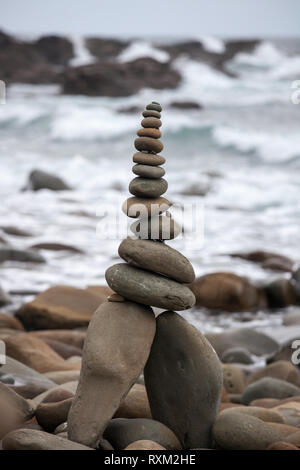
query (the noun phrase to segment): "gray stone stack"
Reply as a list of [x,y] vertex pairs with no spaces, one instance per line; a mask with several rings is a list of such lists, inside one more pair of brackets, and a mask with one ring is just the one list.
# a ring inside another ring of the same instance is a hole
[[[133,157],[133,173],[138,176],[131,181],[129,189],[133,196],[126,201],[122,209],[128,216],[139,219],[131,227],[136,237],[129,237],[120,244],[119,255],[126,262],[111,266],[105,274],[108,285],[115,291],[96,311],[89,325],[83,353],[82,366],[78,388],[68,418],[68,439],[95,448],[103,438],[109,440],[118,450],[128,446],[133,427],[140,430],[134,440],[151,439],[164,446],[154,428],[173,433],[172,445],[165,448],[211,448],[211,430],[218,412],[222,386],[222,370],[218,357],[208,341],[200,332],[172,310],[184,310],[194,306],[195,296],[186,284],[191,283],[195,276],[192,265],[182,254],[165,244],[165,240],[174,238],[182,231],[169,215],[163,215],[172,204],[161,195],[167,190],[167,183],[162,177],[165,171],[160,167],[166,160],[158,154],[164,147],[159,139],[161,123],[160,119],[161,105],[152,101],[143,113],[144,118],[135,143],[137,151]],[[136,420],[112,419],[122,400],[143,371],[153,420],[146,419]],[[151,306],[168,310],[155,318]]]
[[166,173],[161,166],[165,162],[165,158],[157,153],[163,150],[163,144],[159,139],[161,135],[160,128],[162,124],[160,118],[162,109],[159,103],[151,102],[143,113],[144,118],[141,123],[142,127],[137,133],[138,137],[135,141],[135,146],[138,151],[133,157],[133,173],[137,175],[129,184],[129,190],[133,195],[123,204],[123,211],[130,217],[139,219],[131,225],[131,229],[137,238],[128,238],[122,242],[119,248],[119,256],[129,264],[117,264],[109,268],[106,272],[106,279],[109,286],[116,292],[125,298],[143,304],[165,309],[184,310],[192,307],[195,302],[194,294],[183,284],[192,282],[195,277],[192,265],[182,254],[166,245],[163,241],[175,238],[181,233],[181,228],[172,218],[169,214],[163,215],[172,204],[162,196],[168,188],[168,182],[161,177]]

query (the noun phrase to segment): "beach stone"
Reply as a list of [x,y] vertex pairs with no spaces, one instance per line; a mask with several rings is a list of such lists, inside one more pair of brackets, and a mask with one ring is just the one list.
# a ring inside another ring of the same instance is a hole
[[256,417],[241,413],[235,412],[235,408],[226,412],[224,411],[219,415],[213,427],[213,436],[217,444],[221,449],[230,450],[264,450],[271,444],[284,439],[283,433],[276,429],[270,424],[264,422]]
[[282,423],[277,423],[271,422],[273,423],[269,423],[273,428],[277,429],[282,432],[282,434],[285,438],[297,431],[297,427],[288,424]]
[[132,168],[133,173],[139,176],[146,178],[158,179],[164,176],[165,172],[166,171],[162,168],[158,166],[154,166],[139,164],[135,164]]
[[52,330],[31,331],[30,334],[43,340],[52,340],[61,342],[74,347],[82,350],[86,336],[86,332],[73,330],[65,330],[63,329],[59,330],[54,329]]
[[284,422],[289,425],[299,427],[300,423],[300,403],[295,401],[289,401],[289,402],[277,405],[273,409],[281,414],[284,419]]
[[39,424],[45,431],[50,432],[54,432],[55,428],[59,425],[67,421],[69,411],[72,405],[73,397],[63,400],[56,403],[41,403],[37,408],[35,414],[36,414],[36,418]]
[[[148,126],[145,126],[145,128],[142,128],[137,131],[137,135],[140,137],[149,137],[157,139],[159,139],[161,136],[162,135],[159,129],[155,128],[152,128]],[[154,118],[146,118],[149,119],[156,119]]]
[[142,304],[170,310],[184,310],[192,307],[195,301],[194,296],[188,287],[158,274],[153,273],[140,269],[134,267],[124,263],[114,265],[107,269],[105,274],[106,280],[109,286],[118,293],[128,299]]
[[68,251],[72,253],[78,253],[83,255],[84,251],[74,246],[61,243],[49,242],[40,242],[42,243],[37,243],[31,246],[30,249],[37,249],[53,251]]
[[276,406],[281,401],[276,399],[270,398],[261,398],[263,399],[258,399],[251,401],[249,405],[252,406],[262,407],[267,408],[272,408]]
[[196,298],[196,304],[203,307],[214,310],[231,311],[246,311],[259,309],[265,305],[263,294],[260,289],[253,285],[245,278],[232,273],[220,272],[208,274],[196,279],[190,287],[194,293]]
[[[0,306],[4,306],[9,304],[12,303],[12,299],[9,294],[4,291],[0,285]],[[1,258],[0,261],[1,263]]]
[[132,224],[131,224],[130,228],[132,232],[139,238],[145,240],[171,240],[179,236],[182,232],[182,228],[172,217],[160,215],[161,216],[155,216],[148,218],[140,219]]
[[280,442],[276,442],[267,447],[266,451],[267,450],[299,450],[297,447],[289,443],[282,441],[278,441]]
[[0,413],[1,417],[0,424],[0,440],[9,432],[21,426],[29,419],[34,415],[34,409],[29,402],[20,396],[11,389],[6,385],[0,382]]
[[153,138],[147,137],[139,137],[135,139],[134,144],[135,148],[140,152],[144,151],[151,152],[156,154],[161,152],[164,148],[163,143],[159,140]]
[[[281,424],[285,423],[283,418],[278,411],[271,409],[261,407],[249,406],[237,406],[235,407],[234,408],[234,412],[246,414],[250,416],[253,416],[265,422],[281,423]],[[222,413],[224,413],[231,412],[232,408],[228,408],[227,410],[223,410]]]
[[122,401],[119,407],[114,416],[114,418],[125,418],[129,419],[142,418],[152,419],[149,402],[145,386],[140,384],[134,384],[126,396]]
[[138,197],[145,198],[156,198],[160,196],[166,192],[168,187],[168,184],[166,180],[162,178],[158,179],[149,179],[140,177],[136,177],[130,182],[129,187],[129,192],[134,195]]
[[294,445],[298,448],[300,448],[300,430],[299,430],[294,433],[289,435],[286,439],[287,442]]
[[71,357],[77,356],[81,357],[82,353],[81,349],[69,345],[60,341],[53,340],[49,339],[44,339],[43,341],[47,344],[58,354],[64,359],[67,359]]
[[227,393],[232,394],[238,394],[242,393],[244,389],[246,384],[244,372],[238,367],[234,365],[230,364],[222,364],[223,376],[223,382],[226,389]]
[[142,115],[145,117],[155,117],[159,119],[161,118],[161,113],[155,110],[148,110],[148,109],[144,111],[143,110]]
[[69,439],[95,447],[109,421],[118,409],[123,398],[128,392],[139,376],[145,365],[155,333],[156,324],[152,308],[126,301],[121,303],[117,302],[106,302],[101,305],[93,316],[88,329],[84,350],[81,374],[76,394],[68,418],[68,433]]
[[45,342],[38,338],[36,338],[27,333],[22,333],[15,336],[3,336],[2,338],[5,342],[6,348],[6,352],[9,356],[41,373],[60,370],[67,370],[78,369],[77,365],[70,364],[63,359],[48,346]]
[[124,302],[125,300],[126,299],[118,294],[114,294],[110,295],[107,299],[107,301],[112,302]]
[[0,229],[6,234],[21,237],[30,237],[34,235],[30,232],[21,228],[14,226],[0,226]]
[[[277,351],[270,355],[267,359],[267,363],[269,364],[283,360],[286,361],[291,361],[293,355],[296,351],[296,358],[298,361],[299,357],[299,353],[298,355],[297,350],[298,349],[292,348],[294,341],[299,341],[299,335],[296,335],[296,336],[285,341],[281,344]],[[299,368],[300,366],[300,362],[299,364],[295,364]]]
[[299,369],[294,366],[291,362],[280,360],[268,365],[265,367],[256,371],[251,374],[248,380],[248,385],[264,377],[272,377],[276,379],[280,379],[300,387],[300,373]]
[[71,391],[63,388],[55,387],[46,394],[43,394],[44,396],[39,402],[37,406],[42,403],[57,403],[74,397],[74,393]]
[[206,336],[220,357],[227,349],[234,347],[244,347],[252,354],[259,356],[261,356],[273,353],[279,349],[279,344],[272,338],[263,333],[259,332],[254,329],[248,328],[241,328],[237,329],[233,329],[219,333],[207,333]]
[[54,433],[56,435],[67,432],[67,422],[64,422],[57,426],[57,428],[55,428]]
[[35,252],[30,250],[23,250],[9,247],[7,248],[0,248],[0,263],[7,261],[25,262],[32,263],[45,263],[46,261],[44,257],[38,253]]
[[88,289],[80,289],[68,286],[54,286],[39,294],[34,300],[23,305],[16,314],[18,318],[27,330],[48,329],[63,329],[74,328],[83,326],[87,326],[93,313],[97,308],[101,302],[103,302],[111,291],[103,286],[103,294],[101,295]]
[[253,360],[249,351],[245,348],[237,347],[233,347],[235,348],[230,348],[224,351],[221,356],[221,361],[224,363],[236,363],[250,365],[248,364],[253,364]]
[[3,440],[3,449],[6,450],[95,450],[61,437],[42,431],[30,429],[19,429],[8,434]]
[[37,191],[42,189],[46,189],[54,191],[67,190],[71,189],[61,178],[55,175],[39,170],[33,170],[29,176],[29,182],[28,186],[30,190]]
[[158,129],[162,124],[161,120],[155,117],[147,117],[142,120],[141,124],[143,128],[154,128]]
[[131,450],[129,451],[136,450],[166,450],[165,447],[164,447],[157,443],[153,441],[149,440],[139,440],[134,442],[133,442],[127,446],[124,450]]
[[118,249],[119,256],[132,266],[156,273],[164,274],[167,277],[182,283],[191,283],[195,276],[193,267],[187,258],[182,255],[181,253],[165,244],[149,240],[137,240],[129,238],[123,240]]
[[152,103],[147,105],[146,108],[146,110],[152,110],[156,111],[160,113],[162,110],[162,108],[160,104],[156,102],[152,102]]
[[104,433],[104,438],[108,440],[116,450],[122,450],[132,443],[138,440],[150,440],[159,444],[168,450],[180,450],[181,446],[179,441],[175,434],[166,426],[162,423],[155,420],[145,419],[128,419],[118,418],[110,421]]
[[[153,418],[163,423],[173,430],[184,448],[211,447],[211,429],[218,412],[222,391],[222,369],[218,358],[210,344],[200,332],[175,312],[164,312],[157,317],[157,325],[156,334],[144,372],[145,382]],[[187,400],[189,404],[186,408]]]
[[291,259],[283,255],[276,253],[260,250],[250,252],[246,253],[234,253],[230,254],[230,256],[239,258],[254,262],[260,263],[264,269],[269,269],[278,271],[289,272],[292,270],[294,263]]
[[11,315],[10,314],[0,313],[0,329],[5,328],[13,329],[22,331],[23,330],[24,332],[24,328],[20,321],[18,319]]
[[277,279],[273,281],[266,285],[264,289],[268,300],[269,308],[282,308],[286,307],[290,305],[295,305],[297,300],[296,292],[294,287],[291,281],[287,279],[283,278],[281,279]]
[[48,378],[57,384],[63,384],[68,382],[73,381],[79,380],[80,372],[79,370],[70,370],[66,371],[55,371],[49,372],[45,374]]
[[296,311],[289,312],[284,314],[282,323],[284,326],[299,325],[300,325],[300,310]]
[[142,218],[149,217],[153,217],[167,211],[172,204],[164,197],[152,198],[151,199],[134,197],[129,197],[124,203],[122,207],[122,211],[129,217],[133,218],[137,218],[142,217]]
[[166,160],[163,156],[154,154],[151,154],[143,152],[138,152],[133,155],[133,162],[139,164],[147,165],[152,166],[158,166],[164,164]]
[[294,385],[283,380],[276,379],[271,377],[264,377],[259,380],[248,385],[244,391],[242,397],[242,403],[246,405],[255,400],[261,398],[276,398],[278,399],[296,396],[300,396],[300,388]]

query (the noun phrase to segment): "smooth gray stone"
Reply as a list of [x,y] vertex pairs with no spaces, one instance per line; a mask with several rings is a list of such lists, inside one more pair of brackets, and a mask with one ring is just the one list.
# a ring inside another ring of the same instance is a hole
[[235,412],[233,408],[232,412],[220,413],[213,427],[213,437],[218,445],[221,449],[232,450],[265,450],[268,446],[274,442],[285,440],[285,435],[281,430],[277,429],[270,424],[263,421],[253,416],[242,413]]
[[270,377],[265,377],[247,386],[242,395],[241,401],[244,405],[248,405],[254,400],[262,398],[269,398],[282,399],[286,398],[300,395],[300,388],[290,383],[283,380],[277,379]]
[[182,228],[172,217],[168,216],[161,215],[159,216],[157,215],[152,217],[139,219],[130,226],[130,230],[139,238],[145,240],[171,240],[179,236],[182,232]]
[[66,190],[72,189],[59,177],[55,175],[39,170],[33,170],[29,176],[29,189],[36,191],[42,189],[47,189],[55,191]]
[[175,434],[170,429],[160,422],[154,420],[141,418],[129,419],[118,418],[111,420],[104,433],[104,438],[108,440],[115,449],[120,450],[125,449],[129,444],[138,440],[150,440],[159,444],[168,450],[180,450],[181,446],[179,441]]
[[133,267],[125,263],[123,264],[117,264],[107,269],[105,275],[108,285],[117,293],[126,298],[142,304],[149,305],[160,308],[171,310],[185,310],[191,308],[195,303],[195,296],[188,287],[158,274],[151,273],[147,271]]
[[153,418],[165,424],[176,434],[184,448],[211,447],[211,430],[218,413],[221,397],[223,380],[221,364],[214,350],[204,336],[193,326],[175,312],[164,312],[157,317],[157,324],[156,333],[149,358],[144,371],[145,383]]
[[146,110],[154,110],[160,113],[162,110],[162,108],[160,104],[156,102],[153,102],[151,103],[146,106]]
[[249,351],[245,348],[235,347],[237,348],[230,348],[225,351],[221,356],[221,361],[224,363],[228,363],[249,364],[253,364],[253,360]]
[[68,417],[68,436],[72,440],[91,447],[96,447],[103,433],[122,401],[143,370],[148,357],[155,333],[156,324],[154,314],[151,308],[131,302],[107,302],[102,303],[91,319],[88,329],[83,354],[83,358],[80,378],[77,390]]
[[165,172],[166,171],[162,168],[158,166],[154,166],[139,164],[137,164],[132,167],[133,174],[134,173],[137,175],[145,178],[158,179],[164,176]]
[[168,184],[166,180],[162,178],[158,179],[152,179],[140,177],[136,177],[130,182],[129,187],[129,192],[135,196],[145,198],[143,197],[155,198],[160,196],[166,192],[168,187]]
[[40,263],[45,263],[45,258],[41,255],[40,254],[30,250],[23,250],[12,248],[0,248],[0,264],[1,262],[10,261],[25,262]]
[[46,432],[30,429],[21,429],[9,432],[2,441],[4,450],[95,450],[62,437],[57,436]]
[[194,280],[195,276],[194,270],[189,260],[176,250],[163,243],[151,241],[152,240],[138,240],[127,238],[120,244],[118,252],[121,258],[131,265],[149,271],[162,274],[179,282],[186,283],[190,283]]

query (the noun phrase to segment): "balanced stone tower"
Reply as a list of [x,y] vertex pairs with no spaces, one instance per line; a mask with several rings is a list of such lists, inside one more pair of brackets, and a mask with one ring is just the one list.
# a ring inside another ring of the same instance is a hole
[[[217,416],[222,386],[222,373],[219,359],[210,344],[202,334],[173,310],[181,311],[191,308],[195,302],[194,295],[187,285],[195,279],[193,267],[186,257],[165,243],[179,235],[182,229],[172,218],[168,211],[172,204],[162,195],[167,191],[168,183],[163,177],[166,171],[161,167],[165,162],[165,158],[157,154],[163,150],[160,128],[162,124],[160,118],[162,109],[159,103],[151,102],[143,113],[142,127],[134,144],[138,152],[133,155],[133,172],[136,176],[129,185],[129,191],[133,196],[126,200],[121,210],[130,217],[137,220],[130,226],[134,236],[123,240],[119,247],[119,255],[127,263],[119,263],[108,268],[105,275],[108,284],[114,292],[95,312],[89,326],[85,343],[80,381],[70,412],[68,422],[68,431],[70,439],[92,447],[97,446],[121,402],[143,370],[146,387],[153,419],[168,427],[178,438],[183,448],[209,448],[211,444],[211,429]],[[155,317],[151,306],[168,310]]]

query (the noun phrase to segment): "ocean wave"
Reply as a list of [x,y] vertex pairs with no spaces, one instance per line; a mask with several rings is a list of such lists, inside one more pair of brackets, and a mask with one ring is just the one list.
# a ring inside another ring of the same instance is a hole
[[300,138],[299,134],[290,134],[286,136],[277,135],[272,133],[254,131],[223,126],[219,126],[214,129],[212,134],[214,139],[221,148],[232,147],[242,153],[251,153],[255,154],[268,162],[284,162],[300,156]]
[[153,47],[150,41],[137,40],[130,43],[126,49],[118,56],[117,61],[122,63],[126,62],[130,62],[137,59],[145,57],[149,57],[154,59],[162,63],[169,62],[170,58],[169,54],[166,52]]
[[197,36],[197,40],[199,40],[206,51],[209,52],[221,54],[225,52],[226,48],[224,41],[219,38],[212,36]]

